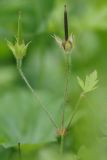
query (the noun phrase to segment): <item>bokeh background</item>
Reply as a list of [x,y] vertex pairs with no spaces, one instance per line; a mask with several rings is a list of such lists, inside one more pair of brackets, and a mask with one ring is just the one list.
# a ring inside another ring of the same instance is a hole
[[61,105],[63,101],[63,94],[65,77],[64,72],[65,67],[64,60],[64,53],[57,45],[54,40],[50,35],[55,34],[59,36],[63,39],[64,37],[63,24],[63,16],[64,4],[66,3],[68,7],[69,29],[69,34],[73,32],[75,41],[75,45],[71,55],[71,70],[69,78],[70,84],[69,90],[70,104],[66,110],[66,120],[71,114],[75,103],[81,91],[77,81],[77,75],[84,79],[86,75],[97,69],[99,82],[98,87],[96,90],[86,96],[82,102],[76,116],[71,130],[66,137],[65,143],[64,156],[66,160],[75,160],[79,158],[82,160],[107,160],[107,0],[101,0],[41,0],[0,0],[0,145],[0,160],[18,159],[18,152],[17,143],[20,142],[21,144],[22,155],[23,159],[42,160],[54,159],[59,160],[59,146],[56,140],[56,132],[48,118],[41,108],[39,103],[35,102],[25,84],[21,78],[16,68],[16,63],[14,58],[6,43],[6,39],[14,42],[17,31],[17,26],[18,12],[22,11],[23,31],[23,37],[26,42],[31,41],[27,54],[23,61],[23,71],[33,87],[36,89],[42,101],[52,113],[58,124],[60,124],[61,118]]

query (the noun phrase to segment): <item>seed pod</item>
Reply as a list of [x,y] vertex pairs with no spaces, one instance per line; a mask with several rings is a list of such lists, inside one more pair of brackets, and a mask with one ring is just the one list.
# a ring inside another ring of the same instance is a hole
[[64,27],[65,37],[65,41],[69,40],[68,39],[68,19],[67,14],[66,5],[63,7],[65,8],[64,11]]
[[68,21],[67,12],[67,8],[65,4],[64,9],[64,27],[65,39],[63,40],[57,36],[55,35],[52,36],[56,41],[58,45],[62,48],[64,48],[62,49],[66,52],[64,53],[70,53],[70,52],[73,47],[73,37],[72,33],[69,37],[68,34]]

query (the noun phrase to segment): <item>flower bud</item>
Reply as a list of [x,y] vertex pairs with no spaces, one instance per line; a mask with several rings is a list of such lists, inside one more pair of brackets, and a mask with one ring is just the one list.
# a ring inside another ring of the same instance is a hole
[[21,14],[19,14],[18,25],[18,31],[16,41],[14,45],[12,42],[11,42],[7,40],[7,44],[9,48],[12,52],[16,59],[16,60],[20,60],[18,59],[22,60],[22,59],[26,54],[28,46],[30,42],[26,44],[25,43],[21,36]]
[[9,48],[13,53],[13,55],[14,55],[16,59],[22,59],[26,54],[27,49],[30,42],[25,45],[24,41],[20,44],[16,41],[15,45],[9,41],[7,41],[7,44]]

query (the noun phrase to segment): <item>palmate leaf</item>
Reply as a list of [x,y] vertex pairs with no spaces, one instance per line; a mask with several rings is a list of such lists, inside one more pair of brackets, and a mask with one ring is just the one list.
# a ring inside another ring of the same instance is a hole
[[84,93],[87,93],[97,88],[96,87],[96,86],[98,82],[97,75],[97,71],[96,70],[89,75],[87,75],[85,81],[84,81],[79,77],[77,77],[78,82]]
[[[0,97],[0,144],[6,147],[15,146],[16,146],[19,141],[22,144],[35,144],[39,145],[44,143],[51,142],[56,140],[56,130],[52,124],[51,123],[46,114],[41,108],[40,104],[38,103],[34,103],[37,102],[33,99],[31,94],[25,90],[19,89],[21,90],[16,90],[12,92],[8,92]],[[47,107],[48,110],[50,110],[55,118],[56,122],[59,112],[60,102],[59,100],[56,102],[51,94],[46,92],[40,92],[39,94],[42,98]]]

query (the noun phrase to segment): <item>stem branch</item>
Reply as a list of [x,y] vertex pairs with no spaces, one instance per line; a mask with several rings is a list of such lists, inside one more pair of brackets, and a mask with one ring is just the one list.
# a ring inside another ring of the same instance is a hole
[[26,84],[29,89],[32,93],[35,98],[37,99],[40,104],[42,108],[48,116],[50,120],[56,129],[58,129],[58,127],[54,119],[53,118],[51,113],[47,110],[45,106],[41,101],[36,92],[31,86],[23,72],[21,68],[21,60],[17,60],[17,68],[19,72],[20,75]]
[[76,104],[72,115],[67,126],[67,130],[68,129],[71,127],[72,123],[73,120],[77,112],[82,99],[84,97],[84,93],[82,92],[80,95],[78,100]]
[[62,132],[60,136],[61,136],[60,151],[62,157],[63,154],[64,144],[64,140],[65,132],[64,134],[65,130],[64,124],[65,126],[64,121],[65,123],[65,109],[68,102],[68,94],[69,80],[69,72],[70,68],[69,63],[69,54],[68,54],[66,55],[65,56],[65,76],[64,74],[65,81],[64,96],[64,105],[62,109],[62,113],[61,126],[61,132]]

